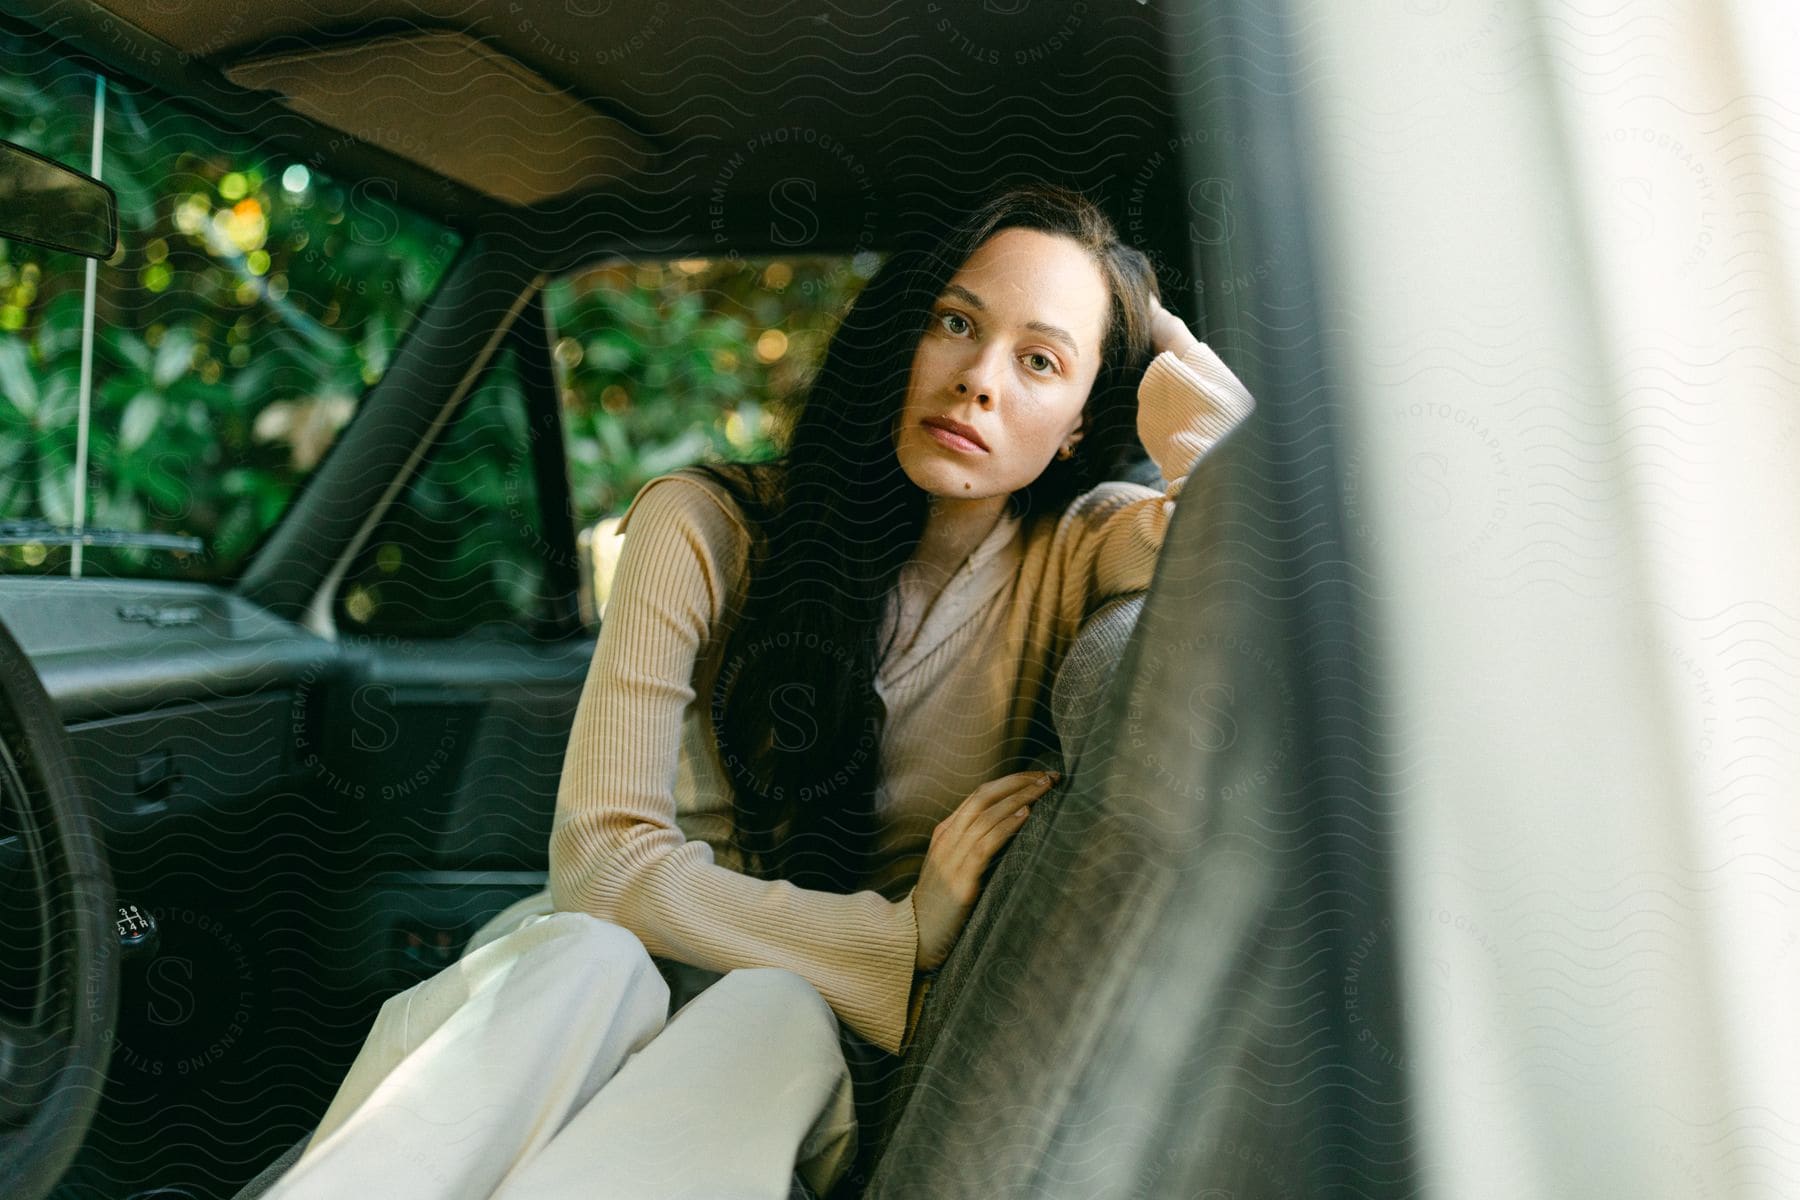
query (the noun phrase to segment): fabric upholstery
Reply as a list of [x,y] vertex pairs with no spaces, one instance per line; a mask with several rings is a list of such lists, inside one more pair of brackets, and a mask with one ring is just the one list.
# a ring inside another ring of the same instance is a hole
[[[1190,478],[1148,597],[1051,818],[1005,855],[1012,886],[983,898],[992,908],[973,933],[964,975],[930,1002],[933,1033],[864,1195],[870,1200],[1196,1196],[1401,1195],[1388,1187],[1405,1171],[1405,1118],[1393,1045],[1394,1020],[1376,964],[1383,947],[1345,938],[1347,906],[1373,903],[1345,879],[1379,851],[1368,826],[1349,826],[1339,777],[1315,781],[1308,722],[1316,690],[1336,683],[1301,674],[1302,642],[1286,621],[1310,581],[1274,571],[1284,560],[1271,550],[1262,442],[1228,438]],[[1321,812],[1343,823],[1321,834]]]
[[985,1019],[977,1002],[966,996],[967,984],[995,929],[1001,925],[1011,897],[1024,879],[1031,875],[1065,794],[1077,775],[1088,737],[1144,603],[1144,594],[1137,593],[1108,600],[1090,615],[1059,666],[1051,697],[1051,716],[1062,754],[1043,764],[1064,771],[1064,779],[1033,807],[1035,811],[999,858],[960,938],[941,968],[921,1014],[913,1042],[884,1101],[876,1154],[887,1143],[921,1080],[931,1074],[948,1029]]

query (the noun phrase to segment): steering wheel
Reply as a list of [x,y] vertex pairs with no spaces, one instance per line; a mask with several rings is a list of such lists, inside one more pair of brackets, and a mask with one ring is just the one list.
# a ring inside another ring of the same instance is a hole
[[110,1056],[118,997],[120,945],[114,925],[113,891],[100,837],[74,773],[66,735],[37,674],[11,634],[0,625],[0,965],[0,1162],[0,1192],[17,1200],[41,1200],[55,1186],[79,1149],[98,1105]]

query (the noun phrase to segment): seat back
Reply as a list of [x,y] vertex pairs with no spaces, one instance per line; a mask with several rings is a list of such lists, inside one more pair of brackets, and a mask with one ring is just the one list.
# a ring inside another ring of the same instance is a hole
[[[876,1149],[877,1156],[906,1117],[922,1083],[965,1053],[969,1037],[990,1015],[966,984],[995,931],[1009,921],[1009,905],[1021,880],[1033,875],[1064,795],[1079,774],[1089,735],[1145,601],[1143,592],[1108,600],[1089,615],[1057,670],[1051,694],[1051,718],[1061,750],[1062,782],[1035,805],[1033,814],[1000,857],[958,941],[939,972],[923,1008],[915,1034],[884,1101]],[[878,1156],[869,1193],[878,1194],[883,1178],[896,1167]]]

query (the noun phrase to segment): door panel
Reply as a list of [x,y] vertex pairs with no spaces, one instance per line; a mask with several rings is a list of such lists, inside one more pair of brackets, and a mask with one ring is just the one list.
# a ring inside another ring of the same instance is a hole
[[79,773],[100,821],[120,900],[158,922],[154,954],[125,964],[119,1018],[106,1092],[90,1138],[57,1196],[122,1196],[156,1184],[224,1196],[311,1127],[358,1049],[379,1001],[451,962],[471,932],[509,902],[542,887],[562,751],[594,645],[589,635],[559,643],[327,641],[218,589],[202,585],[0,577],[0,616],[31,656],[68,730]]
[[321,881],[321,901],[336,912],[325,939],[327,966],[335,986],[370,1002],[417,982],[455,959],[469,935],[500,908],[546,885],[548,842],[564,748],[594,646],[590,638],[546,645],[459,640],[419,643],[386,639],[354,649],[354,666],[313,708],[309,721],[320,733],[334,808],[344,816],[359,850],[341,860],[346,873]]

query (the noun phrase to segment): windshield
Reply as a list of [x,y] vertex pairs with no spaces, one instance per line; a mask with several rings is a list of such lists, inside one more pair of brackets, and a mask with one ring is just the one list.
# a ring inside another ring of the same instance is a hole
[[119,195],[121,251],[105,264],[0,238],[0,571],[216,580],[230,576],[286,507],[386,367],[394,348],[461,245],[456,232],[396,205],[382,180],[331,180],[312,163],[272,153],[151,91],[101,78],[14,35],[0,33],[0,51],[14,67],[0,82],[0,137],[102,178]]

